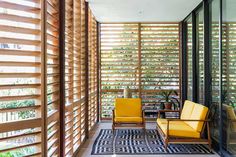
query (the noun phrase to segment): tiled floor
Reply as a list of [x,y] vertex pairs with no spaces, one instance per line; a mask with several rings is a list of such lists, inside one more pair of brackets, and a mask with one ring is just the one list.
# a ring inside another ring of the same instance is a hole
[[[77,157],[111,157],[139,157],[143,156],[148,157],[176,157],[174,156],[181,157],[187,157],[191,156],[196,157],[217,157],[219,156],[215,153],[214,155],[91,155],[92,147],[95,140],[101,128],[102,129],[110,129],[111,127],[111,123],[99,123],[99,124],[95,126],[95,127],[91,132],[90,137],[85,143],[82,147]],[[155,123],[147,123],[146,127],[148,128],[146,129],[154,129],[155,127]]]

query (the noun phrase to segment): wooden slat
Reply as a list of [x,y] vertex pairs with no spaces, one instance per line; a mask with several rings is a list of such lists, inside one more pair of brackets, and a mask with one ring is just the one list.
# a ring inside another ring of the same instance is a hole
[[4,108],[0,109],[0,113],[13,112],[25,111],[30,110],[35,110],[40,108],[40,106],[38,105],[34,106],[28,106],[13,108]]
[[15,10],[28,12],[33,13],[39,13],[40,9],[41,8],[32,7],[24,5],[13,3],[5,1],[0,1],[0,6],[3,8],[11,9]]
[[34,24],[38,24],[40,23],[40,19],[36,18],[26,17],[18,15],[14,15],[2,13],[0,13],[0,19],[8,20],[17,22],[21,22]]
[[41,30],[35,29],[26,28],[18,27],[4,25],[0,25],[0,30],[2,31],[16,33],[28,34],[39,35],[40,31]]
[[36,118],[38,119],[32,119],[17,121],[12,122],[0,123],[0,133],[12,131],[17,130],[21,130],[31,128],[35,128],[40,127],[41,123],[42,118],[41,120],[41,118]]
[[25,50],[21,50],[7,49],[0,49],[0,55],[7,55],[22,56],[39,56],[40,54],[40,52],[38,51],[33,51]]

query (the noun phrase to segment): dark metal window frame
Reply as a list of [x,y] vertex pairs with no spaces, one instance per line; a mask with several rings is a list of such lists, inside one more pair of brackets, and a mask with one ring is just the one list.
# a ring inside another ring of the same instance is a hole
[[[192,100],[193,102],[197,102],[198,98],[198,79],[199,73],[198,60],[198,56],[197,52],[198,52],[197,31],[197,20],[196,16],[203,7],[203,2],[202,2],[182,21],[187,24],[187,23],[191,17],[192,19],[192,83],[193,87],[192,92]],[[185,65],[184,62],[182,68],[186,67],[187,63],[187,58],[188,54],[187,49],[187,40],[186,41],[185,43],[183,40],[184,45],[182,45],[183,49],[182,50],[183,56],[185,56],[186,61]],[[188,78],[181,78],[186,80],[186,82],[183,82],[183,89],[186,89],[186,99],[187,97],[187,89],[188,87],[187,82]],[[184,33],[187,39],[187,31],[188,32],[187,27],[186,26],[184,29],[183,27],[183,35]],[[181,75],[184,77],[187,77],[187,75],[185,74]],[[188,68],[186,68],[186,73]],[[183,72],[184,74],[184,71]]]
[[[211,52],[210,31],[211,31],[210,24],[210,13],[211,9],[209,5],[213,0],[203,0],[182,22],[182,23],[186,23],[189,18],[192,17],[193,28],[192,37],[193,61],[192,59],[193,69],[193,95],[193,100],[195,103],[198,99],[198,87],[197,83],[198,73],[197,55],[197,36],[197,29],[196,24],[197,26],[196,16],[200,8],[203,7],[204,11],[204,104],[209,107],[210,107],[212,101],[211,98],[212,94],[211,87],[212,87],[211,80],[212,79],[211,72],[212,69],[211,64]],[[219,66],[219,97],[220,95],[219,104],[219,127],[220,133],[218,146],[218,153],[222,156],[230,156],[223,148],[223,138],[222,140],[223,129],[222,122],[223,124],[222,113],[222,65],[223,67],[222,60],[223,62],[222,55],[222,35],[223,7],[223,0],[219,0],[220,5],[218,9],[220,10],[219,19]],[[187,42],[182,41],[182,54],[183,56],[187,56]],[[187,27],[183,27],[182,32],[182,36],[187,36]],[[186,70],[188,68],[183,68],[187,66],[187,61],[182,63],[182,70]],[[186,82],[182,82],[182,88],[187,90],[187,80]],[[186,79],[187,75],[185,74],[186,75],[182,75],[182,79]]]

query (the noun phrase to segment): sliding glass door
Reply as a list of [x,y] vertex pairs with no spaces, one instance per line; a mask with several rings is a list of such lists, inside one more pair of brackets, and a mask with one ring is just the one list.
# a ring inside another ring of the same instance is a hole
[[[213,140],[213,146],[218,146],[214,148],[219,148],[220,153],[225,155],[236,156],[236,0],[209,0],[207,1],[203,1],[184,22],[187,24],[186,30],[184,32],[187,36],[187,44],[186,42],[187,49],[185,52],[187,60],[186,64],[188,68],[187,77],[188,77],[185,86],[187,86],[187,99],[192,100],[204,105],[209,106],[211,122],[211,136]],[[221,22],[221,15],[223,15],[223,18]],[[222,6],[222,12],[220,11]]]
[[220,10],[220,0],[214,0],[209,4],[210,12],[209,10],[210,26],[210,51],[210,55],[211,65],[210,63],[211,69],[211,79],[212,77],[211,83],[212,81],[211,88],[212,94],[211,101],[212,99],[211,108],[212,119],[211,128],[211,134],[214,141],[218,144],[219,144],[220,137],[219,133],[220,135],[219,128],[220,130],[219,123],[219,106],[220,90],[219,84],[220,86],[219,77],[220,73],[219,68],[220,65],[219,60],[219,36],[220,36],[219,32],[220,24],[219,18]]
[[234,0],[223,0],[223,8],[222,36],[223,40],[222,41],[223,59],[222,63],[223,67],[222,75],[223,79],[222,88],[223,88],[222,101],[223,99],[222,106],[222,113],[223,125],[222,136],[223,142],[222,140],[223,149],[231,155],[236,155],[236,113],[235,115],[236,107],[236,8],[236,1]]

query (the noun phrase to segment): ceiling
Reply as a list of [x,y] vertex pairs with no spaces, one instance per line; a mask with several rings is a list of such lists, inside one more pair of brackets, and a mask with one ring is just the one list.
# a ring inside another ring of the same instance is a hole
[[202,0],[87,0],[94,15],[99,22],[178,22],[184,19]]

